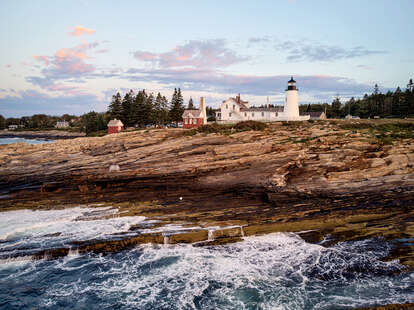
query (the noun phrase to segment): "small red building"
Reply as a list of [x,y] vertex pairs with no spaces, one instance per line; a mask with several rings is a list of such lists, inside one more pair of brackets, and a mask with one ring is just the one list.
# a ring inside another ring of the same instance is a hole
[[198,109],[185,110],[182,117],[183,117],[183,128],[196,128],[205,124],[207,124],[207,117],[205,104],[204,99],[202,96],[200,99],[200,108]]
[[114,119],[110,121],[107,126],[108,126],[108,134],[118,133],[122,131],[124,126],[122,122],[121,121],[117,119]]

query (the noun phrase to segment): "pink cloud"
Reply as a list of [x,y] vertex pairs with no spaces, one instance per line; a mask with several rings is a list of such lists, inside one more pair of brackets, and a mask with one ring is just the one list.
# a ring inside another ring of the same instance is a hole
[[42,56],[37,55],[33,56],[34,59],[42,62],[43,62],[45,66],[48,66],[49,64],[49,60],[47,56]]
[[226,47],[226,41],[221,39],[214,40],[205,40],[207,41],[192,40],[182,45],[178,45],[173,49],[164,53],[155,53],[144,51],[137,51],[133,54],[136,59],[146,62],[151,62],[158,65],[163,68],[193,67],[212,68],[216,68],[225,67],[248,60],[250,58],[237,55],[234,51]]
[[144,61],[155,61],[157,60],[159,56],[157,54],[149,52],[141,51],[137,51],[134,53],[134,57],[139,60]]
[[84,77],[92,73],[96,70],[95,66],[86,62],[90,58],[88,55],[88,51],[95,48],[100,44],[96,42],[92,43],[81,42],[83,43],[71,48],[61,48],[57,50],[53,56],[33,56],[36,60],[41,61],[47,66],[41,72],[43,76],[30,76],[26,78],[27,81],[43,89],[53,92],[64,92],[65,94],[78,95],[82,93],[78,87],[70,86],[57,82],[63,80],[80,81]]
[[96,30],[87,28],[82,26],[77,25],[77,26],[74,27],[73,31],[72,31],[68,33],[72,36],[77,36],[75,37],[81,36],[85,34],[93,34],[97,31]]

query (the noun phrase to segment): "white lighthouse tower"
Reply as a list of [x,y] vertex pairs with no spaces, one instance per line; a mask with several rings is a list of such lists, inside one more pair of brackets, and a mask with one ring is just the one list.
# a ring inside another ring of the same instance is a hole
[[298,95],[298,90],[296,87],[296,81],[295,81],[292,76],[291,78],[288,82],[288,86],[286,90],[284,110],[282,115],[281,118],[285,121],[296,121],[307,120],[311,117],[308,115],[304,116],[300,116],[299,114]]

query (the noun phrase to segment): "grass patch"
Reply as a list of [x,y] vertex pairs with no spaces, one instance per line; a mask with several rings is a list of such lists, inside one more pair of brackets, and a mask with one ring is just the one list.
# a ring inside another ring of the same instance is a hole
[[359,131],[368,133],[372,137],[376,139],[379,144],[383,145],[387,145],[392,144],[394,140],[409,139],[414,139],[414,122],[410,122],[400,121],[394,120],[396,121],[383,121],[385,122],[377,121],[349,122],[341,124],[339,127],[343,129],[350,130],[353,132]]
[[185,135],[192,136],[198,133],[202,133],[206,134],[215,133],[221,134],[228,135],[239,132],[248,131],[261,131],[265,130],[268,126],[264,123],[255,121],[245,121],[234,124],[220,124],[216,123],[204,125],[197,128],[191,129],[185,132]]

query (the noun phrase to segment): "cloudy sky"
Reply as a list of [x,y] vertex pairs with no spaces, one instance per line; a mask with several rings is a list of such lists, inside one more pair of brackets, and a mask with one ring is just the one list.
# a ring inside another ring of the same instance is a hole
[[301,103],[330,102],[336,94],[343,98],[358,97],[373,90],[373,85],[377,83],[382,91],[405,85],[414,74],[413,0],[324,0],[298,0],[214,1],[159,0],[145,1],[44,1],[0,1],[0,114],[8,117],[44,113],[54,115],[66,113],[78,115],[92,110],[105,111],[114,92],[144,89],[171,97],[174,87],[181,87],[186,102],[191,96],[196,103],[201,95],[206,97],[207,105],[217,107],[220,101],[241,92],[242,98],[258,105],[265,103],[268,96],[274,104],[282,104],[287,80],[293,75],[298,84]]

